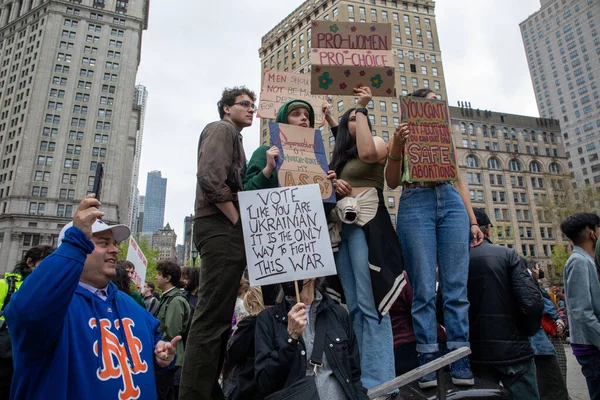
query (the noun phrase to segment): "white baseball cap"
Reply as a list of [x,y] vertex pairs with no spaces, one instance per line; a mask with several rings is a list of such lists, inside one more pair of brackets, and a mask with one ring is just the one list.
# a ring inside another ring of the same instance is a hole
[[[121,242],[126,239],[130,236],[130,230],[128,226],[122,224],[114,225],[109,225],[103,221],[99,219],[97,219],[92,226],[92,232],[93,234],[109,230],[111,230],[113,234],[114,238],[117,243]],[[57,247],[60,246],[67,230],[73,226],[73,222],[70,222],[62,228],[58,238]]]

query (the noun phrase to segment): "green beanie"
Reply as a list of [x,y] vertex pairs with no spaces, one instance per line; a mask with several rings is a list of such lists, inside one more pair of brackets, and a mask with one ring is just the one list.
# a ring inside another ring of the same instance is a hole
[[282,105],[277,114],[276,118],[276,122],[280,123],[287,124],[287,118],[290,113],[294,110],[300,108],[306,108],[309,112],[309,121],[310,127],[314,128],[315,124],[315,115],[313,107],[306,101],[302,100],[294,99],[296,100],[291,100]]

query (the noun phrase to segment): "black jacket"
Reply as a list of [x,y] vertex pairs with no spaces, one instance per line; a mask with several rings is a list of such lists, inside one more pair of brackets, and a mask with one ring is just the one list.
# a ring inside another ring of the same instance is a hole
[[540,328],[543,309],[543,302],[539,290],[515,251],[506,247],[493,245],[487,238],[480,246],[471,249],[468,285],[468,297],[470,302],[469,317],[470,327],[471,361],[490,364],[507,364],[532,359],[534,354],[527,337],[533,334]]
[[[255,342],[256,357],[255,362],[255,379],[260,391],[267,396],[289,386],[298,380],[306,376],[307,366],[307,356],[300,354],[306,350],[303,339],[296,341],[291,338],[287,330],[287,316],[292,306],[285,300],[280,304],[265,310],[259,314],[256,325]],[[362,385],[358,342],[353,331],[347,312],[323,293],[323,299],[317,308],[317,318],[326,317],[325,355],[331,365],[334,374],[350,400],[368,400],[367,391]]]
[[225,396],[227,400],[248,399],[256,400],[265,398],[259,394],[254,379],[255,335],[255,329],[257,317],[250,315],[238,322],[237,329],[230,338],[227,345],[226,359],[231,371],[225,382]]

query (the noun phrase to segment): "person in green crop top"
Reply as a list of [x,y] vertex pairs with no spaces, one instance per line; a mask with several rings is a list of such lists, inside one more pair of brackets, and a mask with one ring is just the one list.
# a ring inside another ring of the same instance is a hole
[[[276,167],[276,159],[279,155],[279,149],[275,146],[270,146],[264,145],[255,150],[249,162],[243,182],[244,186],[244,190],[257,190],[278,187],[278,180],[277,175],[273,173]],[[283,105],[278,111],[276,118],[276,122],[281,123],[309,128],[314,128],[315,124],[315,115],[313,107],[307,102],[302,100],[290,100]],[[322,109],[335,137],[337,127],[337,123],[331,115],[331,105],[328,103],[324,103]],[[328,177],[331,179],[335,179],[330,170]],[[337,195],[345,195],[350,194],[343,191]]]

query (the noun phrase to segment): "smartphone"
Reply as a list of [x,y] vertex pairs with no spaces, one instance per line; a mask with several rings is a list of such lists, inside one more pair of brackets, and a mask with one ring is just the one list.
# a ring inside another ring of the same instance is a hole
[[99,202],[100,200],[101,192],[102,188],[103,172],[103,166],[100,162],[97,165],[92,191],[96,195],[95,197]]

